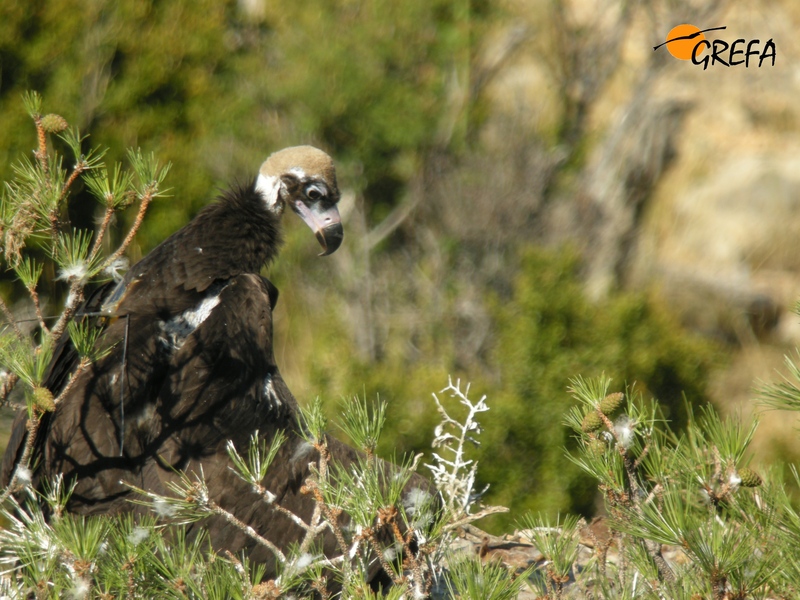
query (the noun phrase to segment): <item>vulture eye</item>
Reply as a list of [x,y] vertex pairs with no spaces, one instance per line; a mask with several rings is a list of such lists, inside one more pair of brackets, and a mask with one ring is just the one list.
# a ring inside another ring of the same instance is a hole
[[306,195],[310,201],[317,201],[324,197],[325,193],[318,187],[313,185],[306,188]]

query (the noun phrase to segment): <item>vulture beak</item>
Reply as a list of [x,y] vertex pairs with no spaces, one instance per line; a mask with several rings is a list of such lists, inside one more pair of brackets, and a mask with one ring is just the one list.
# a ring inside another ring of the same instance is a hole
[[321,202],[307,204],[300,199],[290,203],[292,209],[313,231],[323,250],[320,256],[329,255],[336,251],[341,244],[343,237],[343,229],[340,216],[336,205],[323,206]]

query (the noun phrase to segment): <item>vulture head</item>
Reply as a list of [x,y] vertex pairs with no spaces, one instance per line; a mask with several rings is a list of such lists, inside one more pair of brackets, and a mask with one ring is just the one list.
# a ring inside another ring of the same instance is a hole
[[280,215],[287,205],[310,227],[323,249],[322,255],[330,255],[340,246],[343,236],[343,230],[337,204],[340,198],[333,161],[325,152],[311,146],[297,146],[287,148],[270,155],[260,168],[256,183],[256,189],[262,196],[269,210]]

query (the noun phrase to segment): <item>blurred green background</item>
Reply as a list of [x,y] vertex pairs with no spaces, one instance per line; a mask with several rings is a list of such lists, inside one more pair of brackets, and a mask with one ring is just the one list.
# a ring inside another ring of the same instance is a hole
[[[302,403],[320,395],[334,417],[341,398],[360,393],[390,401],[383,451],[418,452],[429,447],[437,417],[430,394],[446,386],[448,374],[473,383],[473,394],[490,396],[482,447],[475,449],[481,484],[491,484],[486,500],[513,509],[484,526],[507,530],[524,509],[594,513],[596,490],[562,455],[570,440],[561,420],[571,401],[566,391],[570,376],[608,374],[618,390],[630,383],[662,402],[664,415],[680,425],[688,403],[716,402],[724,410],[749,410],[753,377],[770,375],[781,353],[798,340],[787,310],[796,295],[797,170],[790,161],[798,144],[797,77],[787,75],[797,49],[789,34],[800,16],[790,0],[755,9],[720,2],[606,1],[334,0],[157,0],[3,0],[0,13],[0,174],[6,180],[15,161],[35,147],[34,130],[19,98],[28,89],[43,94],[46,111],[57,112],[90,136],[86,143],[108,147],[107,161],[122,160],[127,146],[139,147],[174,165],[166,182],[174,194],[153,206],[130,254],[134,261],[182,225],[231,181],[251,178],[270,151],[306,142],[325,148],[337,161],[346,243],[334,256],[321,259],[306,229],[287,217],[287,245],[268,275],[282,292],[276,312],[276,355],[285,378]],[[676,23],[726,24],[736,37],[776,37],[780,60],[774,68],[704,72],[653,49]],[[766,435],[778,444],[761,444],[763,456],[798,456],[789,433],[776,424]],[[72,205],[74,223],[91,228],[98,207],[80,192]],[[12,303],[25,300],[5,273],[2,288]],[[54,286],[47,299],[54,310],[65,291]],[[725,185],[750,172],[732,193]],[[738,214],[744,226],[728,224]]]

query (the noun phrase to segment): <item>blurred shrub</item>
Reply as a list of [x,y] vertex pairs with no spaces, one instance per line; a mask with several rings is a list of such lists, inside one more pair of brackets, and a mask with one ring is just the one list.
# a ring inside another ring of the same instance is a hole
[[[451,341],[457,337],[454,332],[414,342],[426,349],[420,361],[396,351],[374,362],[359,359],[354,349],[343,344],[347,333],[324,325],[314,328],[318,336],[311,384],[316,389],[379,397],[388,401],[387,423],[381,443],[382,450],[422,451],[429,446],[432,428],[438,421],[429,397],[448,372],[473,382],[473,397],[487,392],[491,410],[479,419],[485,428],[482,446],[473,453],[480,462],[481,486],[490,483],[487,502],[511,507],[511,516],[526,511],[573,511],[588,515],[595,511],[596,483],[564,458],[564,448],[575,445],[561,419],[574,401],[567,392],[568,381],[576,373],[613,376],[615,391],[635,383],[637,390],[658,399],[664,415],[680,431],[687,419],[684,395],[695,405],[708,402],[707,381],[719,355],[716,347],[683,330],[658,300],[641,294],[619,293],[596,305],[584,296],[577,255],[569,250],[529,249],[523,252],[508,299],[490,292],[485,299],[493,315],[495,332],[494,349],[487,364],[456,365]],[[513,518],[500,515],[480,525],[499,532],[512,526]],[[334,415],[339,405],[335,398],[327,397],[329,414]]]
[[699,405],[707,402],[706,384],[717,354],[713,346],[684,330],[656,300],[640,294],[620,293],[594,305],[583,294],[577,257],[569,251],[555,252],[532,249],[526,251],[509,301],[494,300],[498,329],[494,363],[501,376],[500,394],[496,394],[484,423],[487,428],[481,461],[483,478],[492,485],[491,502],[508,506],[513,510],[574,511],[587,515],[593,512],[596,492],[592,480],[564,461],[563,448],[575,445],[561,419],[572,402],[565,389],[572,372],[596,376],[604,373],[614,378],[614,391],[634,383],[643,394],[655,396],[674,428],[683,429],[687,419],[684,396]]

